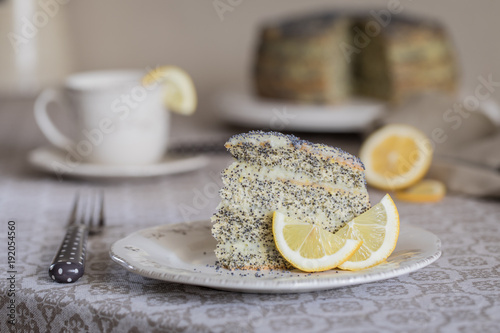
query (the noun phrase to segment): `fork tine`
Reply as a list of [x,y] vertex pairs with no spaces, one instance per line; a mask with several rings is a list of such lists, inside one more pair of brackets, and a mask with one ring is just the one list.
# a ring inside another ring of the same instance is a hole
[[99,233],[103,228],[105,224],[104,203],[104,193],[101,189],[100,191],[91,191],[87,197],[87,210],[88,215],[85,223],[91,235]]
[[88,198],[88,208],[87,206],[88,212],[87,225],[89,229],[92,229],[94,223],[95,211],[95,203],[96,199],[94,193],[90,192]]
[[100,192],[100,203],[99,220],[98,225],[99,227],[103,227],[105,223],[104,212],[104,193],[102,189]]
[[73,205],[72,211],[70,215],[70,217],[68,221],[68,226],[73,225],[71,224],[76,224],[78,207],[79,199],[80,195],[79,192],[76,192]]

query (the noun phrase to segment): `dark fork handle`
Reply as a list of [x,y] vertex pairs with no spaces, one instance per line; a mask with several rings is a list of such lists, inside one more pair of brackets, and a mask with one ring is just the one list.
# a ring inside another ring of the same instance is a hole
[[49,271],[49,276],[54,280],[60,283],[71,283],[76,281],[83,275],[84,271],[87,239],[88,235],[88,228],[84,225],[73,225],[68,227],[65,237],[50,266]]

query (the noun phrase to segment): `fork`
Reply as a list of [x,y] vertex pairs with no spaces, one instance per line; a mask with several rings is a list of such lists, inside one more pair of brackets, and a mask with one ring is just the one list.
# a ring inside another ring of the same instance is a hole
[[98,193],[92,192],[85,196],[82,196],[78,193],[76,194],[71,214],[68,223],[66,234],[49,268],[49,275],[51,279],[60,283],[71,283],[76,281],[84,274],[86,251],[87,236],[96,234],[100,232],[104,226],[105,222],[104,215],[104,194],[101,192]]

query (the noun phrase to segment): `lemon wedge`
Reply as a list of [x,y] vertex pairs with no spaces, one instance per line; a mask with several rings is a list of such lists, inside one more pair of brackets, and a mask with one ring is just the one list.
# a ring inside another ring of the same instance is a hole
[[197,104],[197,96],[195,87],[191,78],[185,71],[178,67],[174,66],[164,66],[155,68],[145,75],[142,81],[143,85],[146,86],[156,84],[160,84],[164,86],[165,93],[164,102],[167,108],[172,111],[184,115],[190,115],[195,112]]
[[362,241],[360,248],[346,261],[337,267],[346,270],[360,270],[374,266],[386,260],[393,251],[396,245],[399,234],[399,215],[396,206],[391,198],[387,193],[382,200],[367,211],[350,221],[335,234],[337,236],[343,239],[354,239]]
[[338,236],[316,225],[303,222],[290,218],[281,212],[275,211],[273,214],[273,219],[272,228],[276,247],[283,257],[293,266],[303,271],[310,272],[316,272],[328,270],[336,267],[344,262],[355,252],[360,248],[362,242],[358,240],[346,239]]
[[411,202],[418,202],[422,203],[427,202],[438,202],[444,197],[446,193],[446,189],[445,185],[441,182],[436,180],[429,179],[425,179],[406,189],[395,192],[395,197],[400,200]]
[[385,126],[371,134],[365,141],[361,147],[359,156],[365,167],[365,172],[366,180],[368,184],[377,188],[388,191],[403,189],[415,184],[423,178],[429,169],[432,159],[433,149],[432,144],[425,134],[412,126],[400,124],[391,124]]

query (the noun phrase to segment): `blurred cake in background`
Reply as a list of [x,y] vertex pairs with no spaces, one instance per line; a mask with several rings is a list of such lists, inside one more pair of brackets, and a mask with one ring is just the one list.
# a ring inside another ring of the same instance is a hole
[[305,16],[267,25],[262,28],[255,63],[254,74],[256,93],[262,97],[320,104],[337,104],[355,95],[378,98],[385,101],[398,102],[416,93],[429,90],[453,93],[457,91],[458,69],[454,47],[443,26],[436,21],[392,15],[384,25],[371,15],[351,15],[341,12],[332,12],[324,14]]
[[[392,101],[401,101],[410,96],[427,90],[454,93],[458,87],[458,69],[454,47],[449,38],[443,26],[435,21],[422,20],[414,18],[403,18],[396,16],[386,28],[381,29],[381,33],[373,38],[369,44],[361,51],[355,61],[353,71],[356,82],[355,86],[357,94]],[[364,22],[356,22],[357,27],[362,26]]]
[[293,100],[315,103],[334,103],[346,99],[352,89],[350,69],[344,58],[341,50],[337,45],[350,42],[349,27],[349,19],[333,13],[326,15],[302,18],[263,28],[255,66],[255,78],[257,93],[263,97]]

